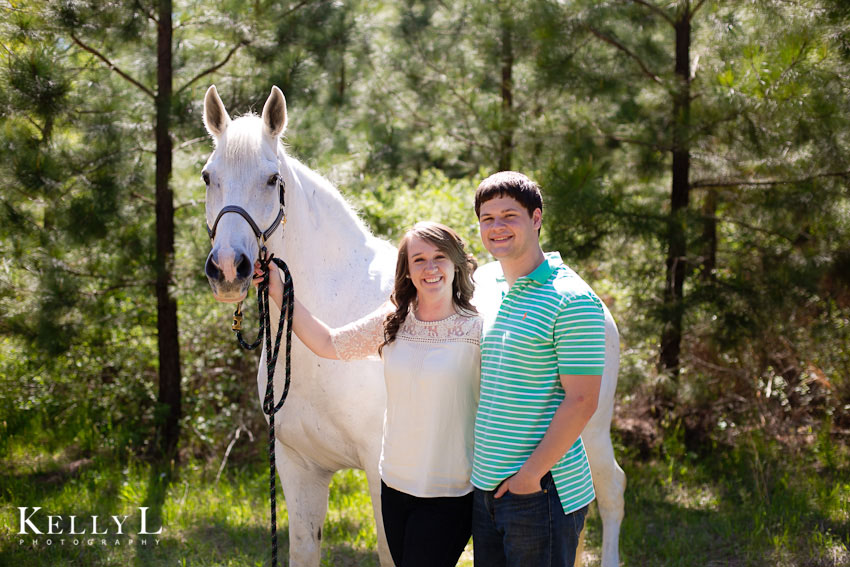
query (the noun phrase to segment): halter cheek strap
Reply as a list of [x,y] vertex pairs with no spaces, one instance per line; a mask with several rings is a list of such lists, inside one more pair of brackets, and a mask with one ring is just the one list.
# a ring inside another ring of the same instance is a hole
[[220,210],[212,226],[207,225],[207,229],[211,242],[214,241],[218,224],[223,215],[230,213],[235,213],[240,215],[247,221],[253,232],[261,248],[263,248],[265,243],[278,227],[286,224],[284,196],[285,198],[285,184],[279,174],[277,184],[278,184],[280,208],[276,217],[269,227],[264,231],[262,231],[246,210],[240,206],[234,205],[227,205]]

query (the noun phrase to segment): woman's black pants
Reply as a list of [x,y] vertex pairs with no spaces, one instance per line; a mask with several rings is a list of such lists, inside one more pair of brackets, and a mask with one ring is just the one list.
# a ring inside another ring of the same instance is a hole
[[396,567],[454,567],[471,536],[473,493],[458,497],[441,497],[425,498],[413,496],[389,487],[382,481],[381,499],[383,523],[391,554]]

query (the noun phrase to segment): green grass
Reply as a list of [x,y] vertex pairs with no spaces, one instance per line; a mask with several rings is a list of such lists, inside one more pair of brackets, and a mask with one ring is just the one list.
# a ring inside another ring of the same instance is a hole
[[[173,473],[142,462],[120,465],[101,458],[79,459],[67,452],[54,455],[20,456],[14,464],[7,462],[0,476],[0,565],[31,566],[109,566],[113,565],[158,566],[261,566],[269,564],[268,485],[267,466],[259,462],[230,468],[215,482],[216,467],[189,463]],[[324,531],[322,565],[377,565],[375,532],[363,472],[346,470],[335,476],[331,493],[331,507]],[[20,523],[19,506],[42,507],[32,521],[42,531],[47,531],[48,514],[62,515],[66,534],[70,515],[86,521],[85,525],[77,525],[76,531],[91,530],[91,516],[98,515],[98,531],[111,524],[110,515],[128,515],[123,536],[17,535]],[[281,558],[288,557],[288,520],[284,503],[278,505],[278,534]],[[141,506],[148,507],[147,522],[150,533],[162,526],[162,535],[139,535]]]
[[[665,452],[663,457],[641,462],[634,456],[622,459],[629,483],[626,498],[626,517],[620,539],[622,564],[626,565],[711,566],[843,567],[850,565],[850,481],[846,446],[838,448],[831,465],[822,461],[815,451],[790,448],[762,440],[758,434],[749,434],[734,448],[717,448],[710,454],[698,456],[680,449]],[[597,527],[591,530],[591,541],[598,543]]]
[[[0,469],[0,565],[8,566],[264,566],[269,564],[267,468],[261,461],[228,466],[218,483],[214,482],[217,464],[186,463],[177,471],[160,470],[148,463],[134,460],[122,465],[101,456],[83,458],[69,449],[51,453],[43,447],[13,445]],[[733,448],[699,456],[686,452],[679,443],[666,443],[660,455],[645,462],[624,448],[618,453],[629,479],[626,514],[620,541],[622,566],[722,566],[847,567],[850,563],[850,481],[846,446],[830,445],[797,452],[753,436]],[[323,540],[322,566],[377,566],[376,539],[364,473],[345,470],[334,476]],[[20,545],[18,506],[42,506],[35,523],[46,530],[47,514],[67,516],[82,518],[98,515],[101,530],[110,515],[130,515],[124,527],[127,535],[73,545],[73,536],[53,536],[52,546],[46,546],[47,536],[27,536]],[[598,565],[602,525],[594,506],[588,517],[586,565]],[[148,536],[144,546],[137,535],[140,506],[147,506],[150,531],[163,527],[161,536]],[[281,558],[287,557],[287,511],[281,502],[278,515]],[[472,566],[471,545],[459,565]],[[34,548],[32,538],[41,540]]]

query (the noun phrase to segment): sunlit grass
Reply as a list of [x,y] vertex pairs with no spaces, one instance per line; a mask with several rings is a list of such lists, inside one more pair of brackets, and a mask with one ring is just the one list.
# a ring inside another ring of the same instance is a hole
[[842,567],[850,565],[850,489],[847,447],[838,447],[834,462],[828,467],[805,449],[791,449],[763,439],[755,432],[734,448],[719,449],[703,456],[669,451],[644,463],[634,457],[623,460],[629,483],[626,496],[626,517],[621,535],[622,564],[629,565],[689,566],[693,565]]
[[[219,481],[214,480],[218,465],[189,462],[172,472],[135,459],[124,465],[100,456],[81,457],[69,449],[51,452],[31,446],[11,446],[0,474],[0,564],[18,567],[41,566],[267,566],[270,558],[267,469],[264,462],[229,463]],[[737,448],[700,456],[686,453],[677,443],[667,443],[661,453],[645,461],[624,447],[618,452],[629,479],[625,517],[620,540],[622,566],[717,566],[850,567],[850,479],[846,446],[830,447],[828,464],[809,452],[789,454],[781,446],[754,438]],[[322,566],[377,566],[377,540],[364,472],[351,470],[338,472],[332,483],[322,543]],[[68,534],[54,535],[49,546],[46,535],[19,537],[19,506],[43,507],[33,521],[46,532],[47,514],[59,515],[84,519],[86,524],[76,529],[91,529],[91,515],[98,515],[100,532],[112,515],[128,515],[123,536],[82,536],[76,545]],[[594,505],[587,519],[585,566],[600,565],[601,521]],[[280,558],[288,557],[288,519],[284,501],[278,508]],[[162,534],[139,537],[140,507],[146,507],[149,532],[162,527]],[[458,565],[472,566],[471,544]]]
[[[32,566],[39,565],[143,565],[260,566],[269,564],[270,552],[268,488],[267,466],[263,463],[252,463],[230,468],[215,482],[216,467],[190,463],[173,472],[136,460],[125,466],[99,458],[62,461],[53,456],[38,456],[8,467],[0,476],[0,565]],[[364,474],[359,471],[343,471],[335,477],[331,487],[330,508],[324,528],[323,565],[377,565],[375,529]],[[282,498],[278,507],[278,536],[281,558],[288,557],[288,515]],[[20,518],[19,506],[26,506],[28,516],[36,505],[42,508],[31,520],[45,534],[19,536]],[[48,515],[63,516],[62,534],[47,535]],[[146,520],[149,533],[162,528],[162,534],[139,536],[141,506],[147,508]],[[110,535],[91,536],[91,515],[98,516],[98,532],[111,527]],[[128,516],[121,536],[111,521],[112,516]],[[86,530],[86,535],[68,535],[70,516],[77,516],[76,534]]]

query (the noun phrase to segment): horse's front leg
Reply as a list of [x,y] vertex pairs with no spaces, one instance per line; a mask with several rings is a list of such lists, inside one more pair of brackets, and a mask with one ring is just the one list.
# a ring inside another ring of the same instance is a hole
[[275,446],[278,473],[283,487],[289,519],[289,566],[294,567],[318,567],[320,563],[322,531],[328,506],[329,486],[333,472],[317,467],[276,441]]

